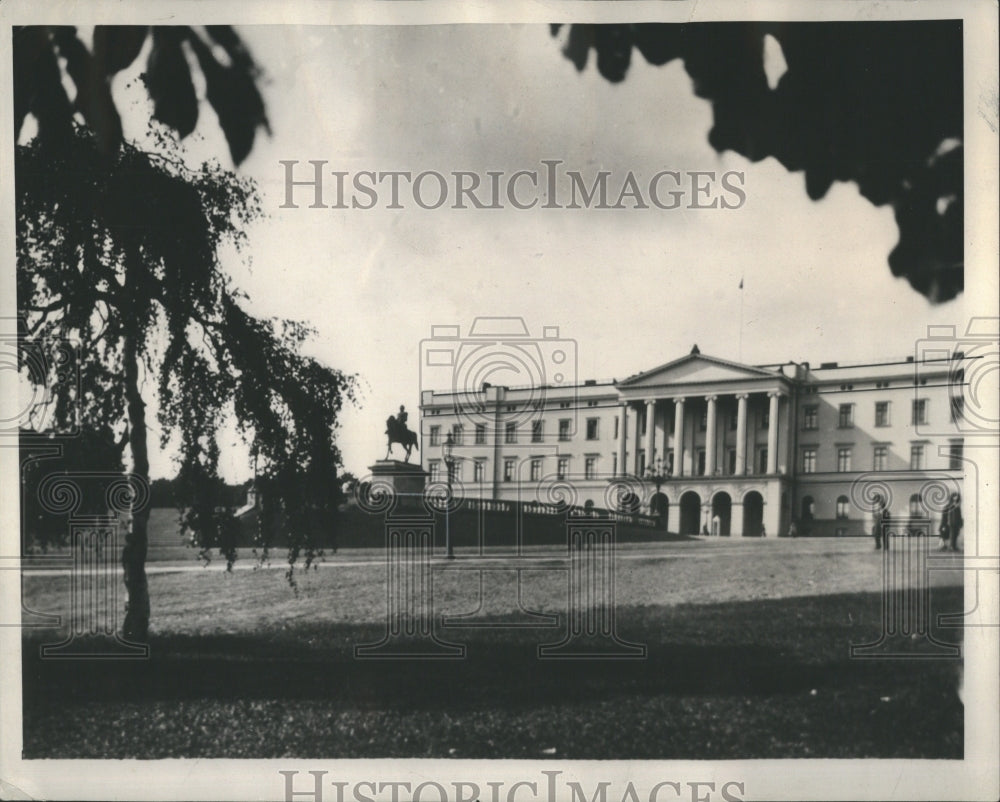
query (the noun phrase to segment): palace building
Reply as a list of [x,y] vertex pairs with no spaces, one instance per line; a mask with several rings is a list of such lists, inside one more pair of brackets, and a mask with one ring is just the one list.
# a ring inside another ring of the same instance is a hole
[[800,535],[859,535],[869,533],[875,496],[887,499],[892,517],[937,518],[947,494],[961,491],[963,475],[964,355],[938,351],[931,356],[863,364],[793,363],[752,366],[701,354],[696,345],[689,354],[623,380],[558,386],[503,387],[487,384],[462,392],[423,391],[420,406],[421,459],[432,480],[444,481],[450,462],[453,483],[467,497],[545,502],[547,494],[570,488],[574,505],[608,507],[606,491],[612,482],[631,481],[646,512],[665,516],[667,530],[684,534],[706,533],[737,536],[788,535],[793,525]]

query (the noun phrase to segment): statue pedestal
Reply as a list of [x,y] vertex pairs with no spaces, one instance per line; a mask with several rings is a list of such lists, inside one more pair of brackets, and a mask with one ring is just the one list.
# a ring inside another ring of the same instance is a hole
[[397,506],[419,506],[430,474],[419,466],[420,465],[393,460],[379,460],[369,468],[372,478],[382,484],[387,484],[391,485],[398,499]]

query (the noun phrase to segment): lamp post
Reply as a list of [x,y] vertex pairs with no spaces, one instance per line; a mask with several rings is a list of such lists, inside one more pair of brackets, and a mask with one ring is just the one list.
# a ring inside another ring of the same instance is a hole
[[442,454],[446,469],[447,492],[446,507],[446,553],[447,559],[454,559],[454,554],[450,534],[450,511],[452,499],[452,484],[454,464],[454,442],[453,433],[449,431],[442,446]]
[[662,485],[669,477],[661,458],[657,457],[655,461],[648,466],[644,478],[650,481],[655,485],[656,493],[653,498],[658,506],[658,509],[652,509],[652,501],[651,504],[651,513],[660,516],[660,511],[659,507],[660,501],[659,497]]

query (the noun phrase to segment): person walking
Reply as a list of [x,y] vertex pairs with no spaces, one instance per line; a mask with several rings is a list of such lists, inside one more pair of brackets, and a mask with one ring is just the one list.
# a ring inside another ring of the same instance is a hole
[[885,531],[885,525],[890,517],[885,500],[881,495],[876,495],[875,498],[872,533],[875,541],[875,549],[878,550],[882,548],[884,543],[885,550],[889,550],[889,536],[887,531]]
[[956,492],[951,494],[949,504],[944,514],[948,537],[947,548],[952,551],[958,551],[957,540],[964,523],[962,516],[960,495]]

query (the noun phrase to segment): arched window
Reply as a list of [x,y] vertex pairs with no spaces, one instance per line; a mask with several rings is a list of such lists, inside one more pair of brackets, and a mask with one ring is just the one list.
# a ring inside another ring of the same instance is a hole
[[921,496],[918,492],[910,496],[909,503],[909,517],[922,517],[924,513]]
[[843,520],[849,518],[849,508],[848,510],[849,501],[848,496],[842,495],[837,498],[836,505],[836,518]]

